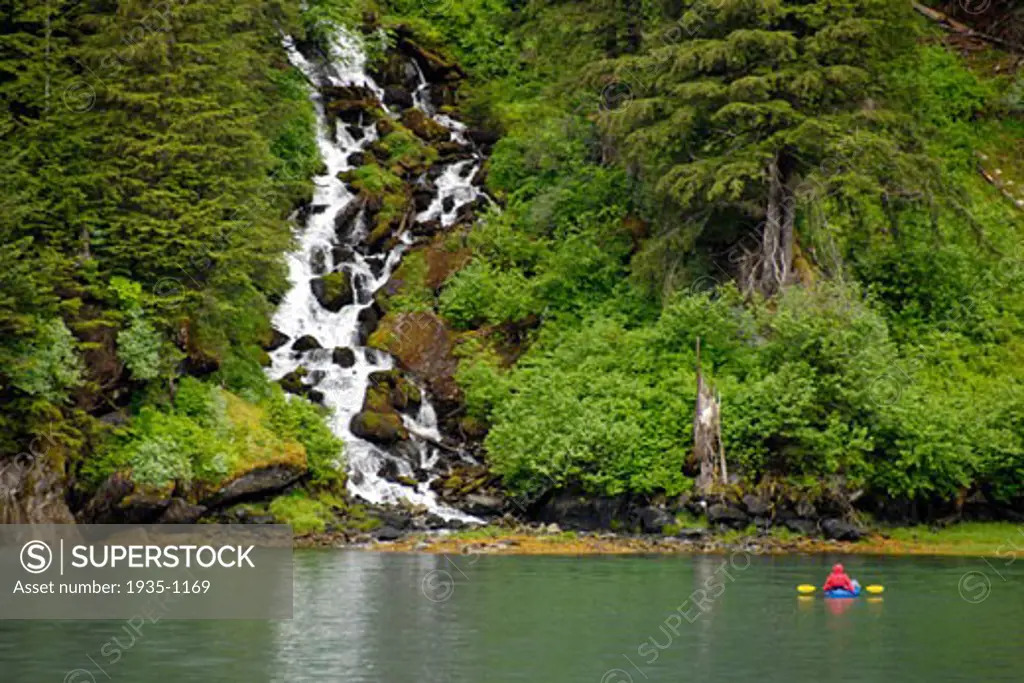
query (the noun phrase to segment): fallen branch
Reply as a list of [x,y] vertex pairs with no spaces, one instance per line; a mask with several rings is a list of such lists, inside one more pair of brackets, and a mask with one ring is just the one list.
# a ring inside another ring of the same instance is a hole
[[950,17],[944,13],[921,4],[915,0],[911,2],[915,10],[927,18],[937,23],[948,31],[967,37],[977,38],[1000,46],[1015,52],[1024,54],[1024,47],[993,35],[978,31]]

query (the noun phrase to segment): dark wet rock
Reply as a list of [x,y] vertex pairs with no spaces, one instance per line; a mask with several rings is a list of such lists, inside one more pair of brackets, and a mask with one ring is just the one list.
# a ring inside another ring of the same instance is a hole
[[413,58],[422,70],[424,75],[428,82],[456,81],[465,78],[466,74],[457,63],[436,52],[423,47],[414,37],[415,31],[406,25],[398,25],[393,28],[398,38],[396,47],[401,52]]
[[814,519],[820,516],[817,509],[813,503],[807,500],[801,499],[796,502],[795,511],[797,516],[810,519]]
[[394,413],[385,413],[369,411],[364,411],[355,415],[351,420],[350,428],[355,436],[382,445],[389,445],[409,438],[409,434],[404,425],[400,416]]
[[170,502],[157,522],[160,524],[192,524],[196,522],[206,513],[207,509],[205,506],[192,504],[181,498],[174,497]]
[[474,202],[470,202],[460,206],[456,212],[455,217],[455,223],[461,223],[474,221],[476,206]]
[[343,241],[349,238],[357,226],[357,221],[360,211],[365,207],[365,201],[361,198],[356,198],[344,206],[338,213],[335,218],[335,231],[338,239]]
[[331,250],[332,263],[336,265],[340,265],[344,263],[348,263],[354,259],[354,253],[352,249],[344,246],[334,246]]
[[425,527],[429,530],[434,530],[441,529],[446,527],[446,523],[444,519],[438,515],[432,513],[427,515],[424,521]]
[[365,345],[370,336],[375,332],[379,325],[380,320],[383,316],[384,312],[375,300],[371,305],[361,310],[357,317],[360,345]]
[[304,228],[308,223],[309,218],[311,214],[311,206],[307,200],[301,200],[294,214],[294,219],[297,225]]
[[770,501],[752,494],[748,494],[742,497],[743,506],[751,516],[760,517],[766,517],[770,516],[771,508],[772,507]]
[[305,368],[299,367],[282,377],[278,382],[286,392],[298,395],[303,395],[308,391],[309,387],[303,381],[309,372]]
[[309,389],[306,394],[307,398],[313,403],[320,405],[324,404],[325,397],[324,393],[318,390],[314,389]]
[[[323,213],[329,208],[329,204],[315,204],[310,206],[310,214],[315,215]],[[327,170],[326,166],[324,166],[323,171],[320,175],[326,174]]]
[[458,103],[457,94],[457,88],[447,83],[431,83],[428,92],[430,102],[437,108],[448,106],[455,107]]
[[327,263],[327,255],[325,250],[321,248],[317,248],[312,251],[310,262],[310,268],[315,275],[322,275],[327,272],[328,268]]
[[277,464],[252,470],[243,474],[224,486],[200,503],[210,508],[224,507],[243,502],[260,499],[281,491],[302,479],[306,473],[306,469],[297,465]]
[[446,141],[450,138],[450,131],[421,110],[417,109],[409,109],[402,113],[401,123],[408,128],[421,139],[429,143],[435,143]]
[[337,365],[343,368],[349,368],[354,366],[356,361],[355,353],[352,349],[344,347],[335,347],[332,351],[332,362]]
[[305,352],[310,350],[323,348],[313,335],[304,335],[295,341],[292,346],[292,350],[298,352]]
[[710,506],[707,511],[707,517],[709,524],[715,525],[719,524],[736,528],[741,528],[746,526],[749,522],[749,516],[742,510],[735,506],[723,503],[717,503]]
[[363,121],[365,116],[372,116],[380,107],[380,103],[375,94],[369,87],[355,85],[337,86],[322,86],[321,91],[325,104],[326,111],[351,124]]
[[474,154],[473,147],[454,140],[450,141],[437,143],[435,146],[439,156],[439,162],[445,164],[473,158]]
[[440,220],[436,219],[432,220],[414,223],[411,231],[414,236],[435,236],[442,228],[442,224]]
[[677,537],[688,540],[702,540],[710,536],[711,532],[707,529],[701,528],[685,528],[676,533]]
[[351,285],[350,277],[346,271],[340,271],[310,280],[310,286],[315,297],[322,307],[335,313],[345,306],[353,303],[354,295]]
[[421,212],[427,210],[432,203],[437,190],[429,187],[424,187],[414,190],[412,196],[415,208],[417,212]]
[[662,533],[665,526],[675,524],[675,518],[665,510],[654,506],[647,506],[638,509],[634,512],[637,524],[643,533],[655,534]]
[[346,130],[354,141],[359,141],[363,140],[366,134],[362,126],[356,125],[346,125]]
[[373,537],[380,541],[395,541],[400,539],[404,536],[403,532],[390,526],[383,526],[373,532]]
[[822,533],[826,538],[841,541],[859,541],[866,533],[854,524],[835,518],[830,518],[822,521],[820,525]]
[[378,476],[390,482],[396,482],[401,475],[400,467],[397,461],[390,459],[384,459],[382,464],[377,473]]
[[499,516],[504,513],[505,505],[505,500],[499,496],[479,493],[472,493],[465,496],[464,501],[461,506],[464,511],[471,515],[481,517],[488,517]]
[[[117,472],[108,477],[99,487],[80,512],[79,521],[87,523],[118,523],[123,517],[120,510],[120,502],[133,492],[135,487],[129,475]],[[15,468],[10,467],[0,470],[0,482],[6,483],[7,473]]]
[[412,94],[408,89],[397,86],[389,86],[384,88],[384,100],[385,104],[405,109],[412,107],[414,103]]
[[[546,523],[556,523],[563,528],[585,530],[610,529],[614,524],[625,521],[628,508],[628,502],[625,496],[607,497],[597,497],[576,495],[566,492],[560,492],[550,498],[540,506],[535,515],[537,520]],[[519,500],[519,507],[529,507],[529,501]]]
[[357,152],[350,154],[347,158],[347,164],[353,168],[357,168],[364,165],[366,162],[366,157],[365,153],[361,152]]
[[218,514],[216,519],[221,522],[253,525],[260,524],[274,524],[278,521],[271,515],[262,513],[251,509],[244,505],[240,505],[234,507],[224,508]]
[[157,493],[133,493],[123,499],[118,506],[120,515],[117,523],[136,524],[149,524],[156,523],[166,512],[170,505],[170,497]]
[[500,140],[500,134],[496,132],[482,129],[471,129],[466,132],[466,137],[474,143],[483,147],[492,146]]
[[386,266],[386,256],[368,256],[365,260],[375,278],[379,278],[383,273]]
[[442,209],[444,213],[449,213],[455,209],[455,201],[454,197],[450,196],[446,196],[442,201]]
[[401,530],[408,530],[412,525],[412,516],[408,511],[397,508],[378,508],[373,511],[373,515],[380,520],[383,526],[389,526]]
[[418,70],[408,57],[397,51],[390,51],[378,65],[372,74],[376,81],[385,86],[398,86],[410,91],[417,87],[419,76]]
[[428,169],[426,173],[427,179],[433,182],[436,182],[444,172],[447,168],[443,165],[439,164],[435,164]]
[[403,460],[413,466],[418,465],[420,458],[420,453],[418,447],[410,440],[406,441],[401,441],[389,447],[388,452],[395,457]]
[[470,182],[474,186],[481,188],[485,186],[488,175],[488,164],[481,164],[477,169],[473,177]]
[[263,349],[269,352],[273,351],[285,345],[290,341],[290,337],[271,327],[271,337],[268,343],[263,346]]
[[796,518],[792,518],[784,521],[782,525],[793,532],[809,536],[816,535],[817,529],[817,525],[815,521],[810,519]]
[[368,149],[372,155],[376,163],[383,165],[387,163],[390,157],[390,153],[379,141],[372,144]]

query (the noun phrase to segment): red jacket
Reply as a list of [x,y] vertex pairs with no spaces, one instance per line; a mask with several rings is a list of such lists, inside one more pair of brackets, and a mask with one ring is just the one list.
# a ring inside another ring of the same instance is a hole
[[856,591],[849,576],[840,569],[837,572],[834,568],[833,571],[828,577],[822,589],[826,591],[833,589],[840,588],[853,592]]

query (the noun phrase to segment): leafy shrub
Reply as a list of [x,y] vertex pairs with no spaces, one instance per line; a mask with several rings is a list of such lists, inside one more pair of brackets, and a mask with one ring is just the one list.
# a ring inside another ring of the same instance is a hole
[[60,318],[36,321],[36,334],[16,344],[14,361],[7,371],[11,385],[30,395],[60,404],[67,399],[69,390],[82,383],[83,364],[76,352],[77,343],[70,331]]
[[306,401],[288,397],[277,386],[266,404],[270,428],[282,438],[298,441],[305,447],[307,460],[314,482],[326,485],[343,483],[344,479],[343,469],[344,465],[343,443],[331,432],[326,423],[323,412],[316,406]]
[[496,269],[484,261],[474,261],[454,276],[442,295],[440,302],[443,315],[459,328],[468,328],[482,324],[497,324],[521,319],[537,309],[536,301],[531,284],[520,272],[513,270],[504,271]]

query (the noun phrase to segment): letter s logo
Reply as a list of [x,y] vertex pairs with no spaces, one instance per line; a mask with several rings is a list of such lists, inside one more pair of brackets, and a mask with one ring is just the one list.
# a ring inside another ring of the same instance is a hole
[[30,541],[23,546],[20,556],[21,564],[26,571],[32,574],[40,574],[48,570],[52,563],[52,552],[48,545],[41,541]]

